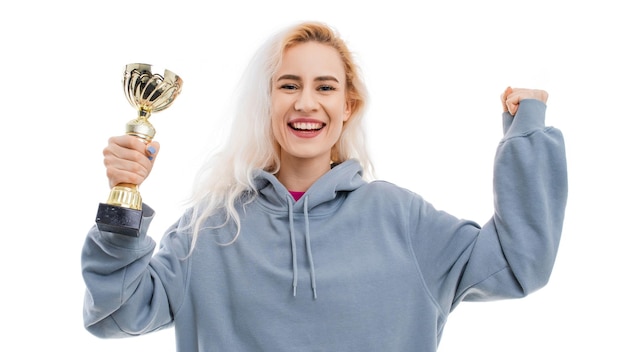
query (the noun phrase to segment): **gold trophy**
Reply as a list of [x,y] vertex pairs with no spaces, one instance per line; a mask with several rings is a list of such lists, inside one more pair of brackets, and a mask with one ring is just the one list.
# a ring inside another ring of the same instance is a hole
[[[135,63],[126,65],[123,81],[125,94],[128,101],[138,112],[138,117],[126,123],[126,134],[134,136],[146,143],[150,143],[157,132],[148,119],[152,113],[167,109],[179,94],[181,90],[183,81],[180,77],[168,70],[164,70],[163,74],[152,72],[152,66],[148,64]],[[134,237],[138,237],[142,216],[142,201],[137,185],[129,184],[119,184],[111,189],[107,202],[99,205],[96,221],[99,230],[117,233]]]

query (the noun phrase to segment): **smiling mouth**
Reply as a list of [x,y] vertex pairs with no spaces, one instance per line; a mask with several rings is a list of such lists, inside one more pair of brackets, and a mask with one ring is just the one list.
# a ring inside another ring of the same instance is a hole
[[288,124],[290,128],[291,128],[297,131],[318,131],[322,129],[326,124],[325,123],[317,122],[293,122]]

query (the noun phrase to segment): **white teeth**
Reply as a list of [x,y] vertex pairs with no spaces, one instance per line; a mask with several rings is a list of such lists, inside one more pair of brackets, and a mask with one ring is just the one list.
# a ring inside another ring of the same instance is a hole
[[290,124],[294,129],[301,130],[317,130],[322,129],[323,125],[322,123],[308,122],[295,122]]

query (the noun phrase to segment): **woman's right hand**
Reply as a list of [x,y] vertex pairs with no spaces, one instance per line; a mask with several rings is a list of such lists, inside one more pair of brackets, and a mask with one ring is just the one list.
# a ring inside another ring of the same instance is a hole
[[106,173],[109,180],[109,185],[111,188],[120,184],[129,184],[140,185],[147,178],[151,171],[156,157],[159,151],[160,146],[158,142],[154,141],[147,144],[136,137],[127,135],[111,137],[103,151],[104,159],[104,164],[106,168]]

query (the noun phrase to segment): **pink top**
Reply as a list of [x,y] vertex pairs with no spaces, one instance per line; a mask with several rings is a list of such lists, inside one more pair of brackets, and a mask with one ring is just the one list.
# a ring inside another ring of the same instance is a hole
[[296,201],[298,201],[302,196],[305,192],[299,192],[293,191],[289,191],[289,192],[295,200]]

